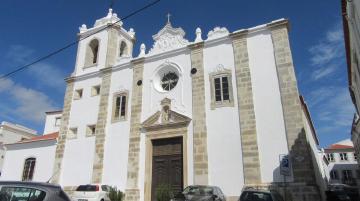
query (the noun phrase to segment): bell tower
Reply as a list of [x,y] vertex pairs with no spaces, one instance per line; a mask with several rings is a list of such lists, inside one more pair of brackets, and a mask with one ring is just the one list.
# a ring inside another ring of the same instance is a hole
[[78,45],[78,49],[76,63],[74,74],[75,76],[85,74],[89,72],[93,72],[105,68],[113,66],[117,63],[130,60],[132,57],[135,40],[135,33],[133,29],[126,30],[123,26],[123,23],[116,13],[110,8],[106,16],[97,20],[92,27],[88,28],[84,23],[79,29],[78,38],[79,36],[80,41]]

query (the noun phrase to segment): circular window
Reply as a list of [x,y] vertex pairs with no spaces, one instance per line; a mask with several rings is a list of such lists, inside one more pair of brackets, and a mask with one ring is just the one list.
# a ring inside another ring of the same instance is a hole
[[164,74],[161,79],[161,85],[162,89],[166,90],[164,91],[169,91],[175,87],[177,83],[179,78],[178,79],[178,75],[174,72],[169,72],[165,74]]
[[178,67],[177,67],[173,65],[161,65],[155,72],[152,80],[153,84],[153,86],[157,91],[161,93],[165,93],[171,91],[177,87],[181,81],[181,75]]

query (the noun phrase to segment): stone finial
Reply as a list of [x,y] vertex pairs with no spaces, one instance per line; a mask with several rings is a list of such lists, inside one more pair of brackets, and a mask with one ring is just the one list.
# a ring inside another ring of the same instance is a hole
[[130,28],[128,32],[128,34],[132,37],[136,36],[135,35],[135,32],[133,28]]
[[86,24],[82,24],[81,28],[80,26],[79,29],[81,34],[82,33],[86,31],[87,29],[87,28]]
[[194,42],[197,43],[198,42],[202,42],[203,41],[202,36],[202,32],[200,28],[198,27],[196,30],[196,38]]
[[142,43],[140,47],[140,52],[139,57],[141,57],[145,56],[146,52],[145,54],[146,48],[146,47],[144,43]]
[[112,17],[112,10],[113,12],[112,8],[109,8],[109,10],[107,16],[105,17],[110,18]]

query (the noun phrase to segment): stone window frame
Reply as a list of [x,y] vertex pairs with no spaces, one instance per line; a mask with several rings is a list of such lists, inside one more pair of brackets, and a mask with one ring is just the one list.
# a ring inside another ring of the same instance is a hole
[[95,136],[96,128],[96,124],[90,124],[86,126],[86,137],[88,137]]
[[77,88],[79,89],[75,89],[74,92],[74,98],[72,99],[76,100],[80,100],[83,96],[83,92],[84,92],[83,88]]
[[54,126],[56,127],[60,127],[61,123],[61,117],[56,117],[55,119]]
[[[83,69],[92,67],[97,66],[99,62],[99,58],[100,54],[99,55],[100,49],[101,40],[99,38],[95,37],[89,41],[86,45],[85,49],[84,64]],[[92,50],[91,45],[92,42],[94,41],[96,40],[98,44],[96,45],[98,46],[97,49],[96,61],[95,63],[91,62],[87,62],[88,56],[87,58],[88,51],[91,51]]]
[[92,86],[91,89],[91,97],[100,95],[101,91],[101,85],[100,84],[98,85]]
[[[111,118],[111,122],[114,123],[122,121],[126,121],[127,120],[128,112],[129,93],[129,91],[128,90],[124,90],[124,91],[117,92],[113,94],[112,112]],[[117,97],[121,97],[119,96],[124,96],[126,97],[125,108],[125,115],[123,116],[121,116],[121,112],[119,110],[119,117],[115,117],[116,109],[116,101]]]
[[128,57],[129,55],[129,47],[126,41],[124,40],[120,40],[119,45],[119,49],[118,47],[119,52],[118,53],[118,57]]
[[77,137],[78,131],[78,127],[70,127],[68,130],[68,139],[76,139]]
[[[210,106],[211,110],[222,107],[234,107],[233,87],[232,84],[232,71],[229,69],[223,69],[220,71],[213,72],[209,74],[210,87],[211,97],[211,104]],[[216,101],[215,96],[215,80],[216,78],[220,78],[222,77],[227,77],[228,81],[229,99],[229,100]]]

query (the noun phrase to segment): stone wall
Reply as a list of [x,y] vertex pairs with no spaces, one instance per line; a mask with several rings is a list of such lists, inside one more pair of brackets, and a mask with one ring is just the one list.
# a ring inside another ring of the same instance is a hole
[[261,183],[261,175],[257,140],[256,125],[256,120],[254,108],[253,98],[251,77],[250,73],[248,53],[247,46],[247,31],[231,34],[234,53],[234,59],[236,76],[238,108],[239,114],[240,126],[240,130],[243,159],[244,176],[244,180],[245,184],[252,184]]
[[144,60],[145,59],[141,58],[133,61],[133,78],[131,100],[131,108],[130,125],[129,148],[128,158],[127,177],[127,186],[125,192],[125,201],[138,201],[140,198],[140,194],[138,182],[139,178],[139,162],[140,140],[141,119],[142,103],[142,88],[143,72]]
[[292,196],[292,200],[312,200],[310,201],[320,200],[320,197],[318,189],[316,185],[316,181],[310,152],[310,148],[307,142],[304,126],[305,126],[302,117],[302,111],[294,68],[292,58],[288,35],[288,20],[283,20],[268,24],[268,28],[270,29],[274,48],[274,53],[277,71],[284,117],[288,146],[290,154],[294,180],[289,189],[290,193]]
[[101,183],[102,181],[103,164],[104,156],[104,147],[105,143],[106,127],[108,112],[108,107],[111,79],[112,72],[112,68],[115,62],[116,54],[118,46],[118,38],[117,31],[118,33],[117,27],[114,26],[107,29],[108,33],[107,50],[105,64],[105,68],[101,69],[102,77],[102,81],[100,91],[99,111],[95,131],[95,150],[93,163],[92,182],[95,183]]
[[194,168],[194,184],[201,184],[205,185],[208,184],[208,164],[207,141],[206,114],[205,109],[205,90],[204,75],[203,52],[203,47],[204,43],[197,43],[190,46],[191,52],[191,66],[198,71],[192,75],[192,92],[193,134],[193,146]]
[[74,78],[71,77],[66,79],[67,85],[65,93],[63,110],[61,123],[57,145],[55,155],[53,175],[53,177],[51,180],[52,183],[59,183],[60,179],[62,160],[64,156],[65,145],[66,141],[70,113],[71,105],[73,97],[74,85]]
[[101,70],[102,74],[102,80],[100,92],[99,110],[98,115],[97,121],[95,129],[95,150],[93,163],[92,182],[95,183],[101,183],[102,179],[103,164],[104,156],[104,150],[106,130],[107,117],[108,113],[109,96],[112,72],[111,67],[109,67]]

